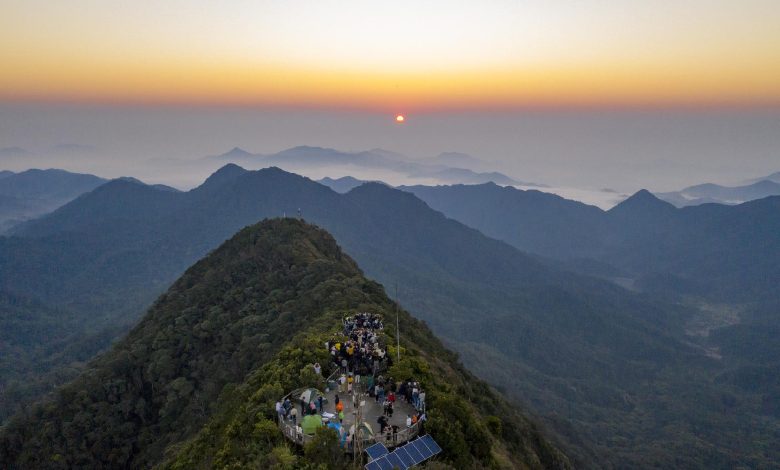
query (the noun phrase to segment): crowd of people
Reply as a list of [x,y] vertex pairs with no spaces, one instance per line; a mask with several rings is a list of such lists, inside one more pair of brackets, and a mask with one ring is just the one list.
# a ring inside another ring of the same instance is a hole
[[340,368],[346,382],[349,377],[357,378],[363,376],[376,375],[379,370],[389,367],[390,361],[385,347],[380,340],[380,336],[383,329],[382,321],[380,315],[363,312],[351,317],[346,317],[343,321],[343,338],[335,337],[326,344],[331,356],[331,360]]
[[[344,420],[344,397],[352,398],[352,409],[357,407],[358,394],[367,392],[381,407],[382,413],[377,419],[379,433],[376,438],[384,437],[387,443],[396,443],[404,421],[394,420],[398,425],[391,423],[398,403],[403,401],[414,407],[414,412],[406,416],[405,428],[409,430],[425,421],[425,392],[416,380],[410,379],[399,381],[383,375],[393,363],[387,352],[382,332],[384,328],[381,316],[372,313],[362,312],[343,319],[343,331],[325,343],[336,371],[335,381],[329,381],[328,388],[336,390],[334,402],[325,410],[325,400],[322,395],[304,394],[300,396],[300,413],[289,397],[277,403],[276,408],[280,422],[288,422],[300,433],[300,426],[306,416],[313,415],[322,419],[321,426],[335,427],[342,437],[351,442],[354,425],[349,433],[341,427]],[[318,362],[312,365],[317,375],[322,375],[322,368]]]

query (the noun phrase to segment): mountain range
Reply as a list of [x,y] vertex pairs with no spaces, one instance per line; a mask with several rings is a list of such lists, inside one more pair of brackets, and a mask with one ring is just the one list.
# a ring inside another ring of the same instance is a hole
[[535,185],[531,183],[522,183],[499,172],[481,172],[470,169],[469,165],[482,165],[478,159],[464,154],[445,153],[433,158],[416,161],[397,153],[379,149],[355,152],[346,152],[329,148],[306,146],[298,146],[269,155],[255,154],[237,147],[223,154],[206,159],[223,163],[234,163],[252,168],[274,166],[293,171],[334,168],[342,170],[346,168],[389,171],[407,178],[420,178],[433,179],[446,183],[454,183],[478,184],[491,181],[503,185]]
[[[317,361],[329,367],[328,350],[321,345],[341,328],[342,316],[362,310],[386,316],[396,312],[404,329],[402,358],[391,366],[389,374],[411,374],[426,386],[428,407],[426,429],[442,446],[440,461],[461,468],[569,468],[568,459],[541,435],[535,426],[481,382],[464,370],[424,324],[394,307],[379,285],[366,279],[355,264],[326,232],[294,219],[278,219],[245,228],[186,271],[150,309],[130,333],[107,352],[96,358],[74,381],[56,391],[49,402],[36,406],[31,413],[18,416],[0,431],[0,462],[13,468],[72,467],[111,468],[277,468],[281,455],[289,468],[351,468],[336,444],[330,452],[315,452],[316,447],[330,449],[327,439],[307,446],[302,456],[292,455],[275,423],[274,402],[291,390],[317,383],[310,366]],[[399,333],[388,323],[389,345]]]
[[643,189],[608,211],[546,193],[485,184],[481,185],[426,186],[400,187],[419,197],[433,208],[490,236],[507,242],[521,250],[565,261],[570,268],[632,283],[636,287],[667,292],[701,295],[717,301],[739,301],[774,298],[775,279],[780,279],[780,197],[769,197],[734,206],[708,204],[678,209]]
[[[367,183],[341,194],[313,181],[275,168],[255,171],[227,164],[191,192],[173,192],[126,180],[112,180],[48,215],[13,228],[13,237],[0,238],[0,291],[72,318],[69,330],[50,333],[66,339],[72,330],[111,340],[136,323],[139,313],[185,269],[242,228],[264,218],[298,215],[327,229],[372,278],[390,287],[398,283],[403,305],[460,353],[465,365],[544,421],[579,466],[762,466],[778,456],[759,444],[777,433],[779,416],[775,398],[780,386],[769,378],[778,365],[770,338],[777,324],[768,288],[777,265],[769,255],[756,267],[756,253],[773,254],[777,223],[776,198],[733,207],[707,205],[679,210],[643,191],[609,212],[542,193],[488,185],[405,189],[419,192],[421,197],[376,183]],[[79,366],[76,353],[95,346],[74,340],[65,351],[39,356],[30,343],[20,342],[13,378],[3,371],[3,381],[39,375],[63,365]],[[728,261],[738,269],[728,275],[738,280],[744,272],[764,279],[755,289],[766,301],[731,311],[714,300],[737,293],[709,288],[724,280],[713,274]],[[674,254],[695,247],[701,229],[711,226],[708,233],[724,257],[707,258],[705,248],[695,252],[688,273],[683,259],[650,259],[656,268],[670,270],[668,286],[642,264],[668,246]],[[709,298],[710,304],[692,303],[678,297],[680,289]],[[632,292],[613,283],[626,278],[644,292]],[[748,351],[735,346],[746,337],[757,347]],[[34,337],[35,332],[21,324],[19,337]],[[686,222],[693,209],[693,228]],[[697,284],[694,277],[710,272]]]

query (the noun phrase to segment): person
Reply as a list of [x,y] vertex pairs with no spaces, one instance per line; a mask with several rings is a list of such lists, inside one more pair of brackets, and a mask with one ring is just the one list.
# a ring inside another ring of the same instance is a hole
[[281,401],[277,401],[275,406],[279,421],[281,422],[283,419],[284,414],[282,402]]
[[344,374],[343,373],[340,377],[339,381],[340,385],[340,391],[341,393],[345,393],[346,391],[346,378]]
[[406,422],[406,426],[407,428],[411,428],[412,424],[412,419],[410,415],[407,415]]
[[340,402],[336,404],[336,409],[338,412],[342,412],[344,408],[343,402]]
[[387,417],[383,415],[377,418],[377,422],[380,426],[380,434],[382,434],[387,426],[388,426],[388,421]]
[[312,401],[310,402],[309,403],[309,414],[313,415],[316,414],[316,410],[317,410],[315,403]]
[[338,414],[340,424],[343,424],[344,414],[343,410],[340,410]]
[[319,363],[317,361],[314,365],[314,369],[316,374],[319,376],[321,376],[321,367]]
[[397,436],[399,429],[400,428],[396,425],[392,425],[392,436],[393,444],[397,443]]
[[297,417],[298,413],[297,409],[293,407],[290,412],[291,419],[294,426],[298,425],[297,424]]
[[427,420],[427,416],[423,411],[418,418],[419,428],[419,434],[425,435],[425,432],[424,424]]
[[334,404],[337,405],[339,404],[340,400],[339,396],[337,395],[339,394],[335,394]]
[[284,402],[283,403],[283,408],[285,417],[287,417],[292,407],[291,402],[289,399],[290,398],[285,398]]
[[321,394],[318,398],[318,409],[321,414],[323,410],[323,402],[324,400],[322,395]]
[[418,408],[421,410],[425,410],[425,403],[426,395],[425,390],[421,389],[418,396],[419,404]]
[[300,399],[301,409],[301,414],[304,415],[306,414],[306,407],[307,403],[304,397],[302,395]]

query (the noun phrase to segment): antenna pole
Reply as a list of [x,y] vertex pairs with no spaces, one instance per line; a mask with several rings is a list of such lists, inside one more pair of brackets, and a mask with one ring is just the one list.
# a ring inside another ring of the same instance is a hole
[[400,363],[400,339],[399,316],[399,309],[398,286],[397,281],[395,285],[396,309],[396,326],[397,348],[397,359]]

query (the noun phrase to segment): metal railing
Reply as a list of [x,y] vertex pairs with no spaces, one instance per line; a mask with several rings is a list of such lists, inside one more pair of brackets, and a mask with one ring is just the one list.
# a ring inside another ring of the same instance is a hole
[[[363,439],[363,448],[374,443],[383,443],[386,447],[390,448],[402,445],[416,437],[419,433],[420,429],[419,423],[415,423],[410,427],[401,429],[396,433],[386,434],[388,433],[376,434],[371,438]],[[290,422],[282,420],[280,423],[280,428],[284,436],[291,441],[302,446],[314,439],[314,435],[305,434],[299,425],[294,425]],[[351,452],[351,444],[345,448]]]

